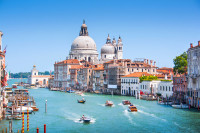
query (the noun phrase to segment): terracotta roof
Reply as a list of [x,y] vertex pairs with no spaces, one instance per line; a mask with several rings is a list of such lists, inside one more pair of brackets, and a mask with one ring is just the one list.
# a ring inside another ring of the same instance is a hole
[[70,65],[70,68],[68,69],[79,69],[83,67],[82,65]]
[[146,72],[134,72],[136,73],[132,73],[121,77],[136,77],[147,76],[152,75]]
[[69,60],[65,60],[60,62],[54,63],[57,64],[78,64],[80,62],[76,59],[67,59]]

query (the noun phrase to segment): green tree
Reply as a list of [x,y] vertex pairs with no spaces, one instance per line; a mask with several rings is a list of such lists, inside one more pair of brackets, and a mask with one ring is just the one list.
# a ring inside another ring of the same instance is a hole
[[173,70],[175,74],[177,71],[178,74],[182,74],[188,71],[187,70],[186,67],[187,69],[187,53],[185,52],[179,56],[175,56],[177,57],[173,59],[174,65]]

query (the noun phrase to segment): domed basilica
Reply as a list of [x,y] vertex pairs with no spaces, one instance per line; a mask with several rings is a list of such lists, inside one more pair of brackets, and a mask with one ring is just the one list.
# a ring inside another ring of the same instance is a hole
[[86,26],[85,21],[83,21],[79,35],[73,42],[71,46],[71,49],[69,53],[69,59],[72,59],[85,60],[93,64],[103,63],[110,60],[115,59],[122,59],[123,57],[123,46],[121,38],[120,36],[117,44],[115,38],[114,37],[112,43],[108,34],[106,44],[103,45],[101,49],[101,59],[98,59],[98,54],[95,41],[88,35],[87,24]]

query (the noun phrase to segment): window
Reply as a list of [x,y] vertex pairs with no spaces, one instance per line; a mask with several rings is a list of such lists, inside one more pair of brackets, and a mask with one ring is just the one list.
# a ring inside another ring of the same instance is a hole
[[143,73],[143,68],[142,71]]
[[133,73],[133,68],[132,71]]
[[104,55],[104,58],[106,58],[106,55]]
[[74,58],[77,59],[77,57]]
[[160,90],[161,92],[162,88],[160,85]]
[[169,92],[170,90],[170,85],[169,87]]
[[153,69],[153,72],[155,72],[155,69]]
[[167,90],[167,85],[166,87],[166,92]]
[[129,73],[129,68],[128,71]]
[[164,90],[164,85],[163,87],[163,92]]

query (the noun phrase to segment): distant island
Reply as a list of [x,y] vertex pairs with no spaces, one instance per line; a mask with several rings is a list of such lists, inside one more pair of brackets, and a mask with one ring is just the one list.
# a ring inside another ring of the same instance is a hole
[[[29,75],[31,75],[31,72],[20,72],[18,73],[10,73],[10,78],[28,78]],[[46,72],[39,72],[39,75],[50,75],[50,71],[49,73],[49,71],[44,71]],[[51,73],[52,74],[54,74],[54,72]]]

